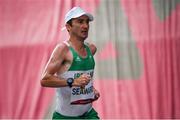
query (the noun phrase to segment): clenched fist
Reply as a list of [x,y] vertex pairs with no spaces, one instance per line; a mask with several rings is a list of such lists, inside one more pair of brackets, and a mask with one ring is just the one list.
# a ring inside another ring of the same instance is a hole
[[73,87],[74,86],[83,87],[83,88],[88,84],[91,79],[91,76],[87,74],[83,74],[78,78],[74,79]]

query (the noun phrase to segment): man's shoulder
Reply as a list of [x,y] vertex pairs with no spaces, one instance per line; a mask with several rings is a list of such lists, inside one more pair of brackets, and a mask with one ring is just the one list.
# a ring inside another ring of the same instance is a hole
[[60,54],[60,56],[67,53],[69,49],[67,45],[63,43],[59,43],[54,47],[53,54],[54,54],[59,56]]
[[64,52],[69,50],[68,46],[66,44],[62,43],[59,43],[55,46],[55,50],[59,51],[63,51]]

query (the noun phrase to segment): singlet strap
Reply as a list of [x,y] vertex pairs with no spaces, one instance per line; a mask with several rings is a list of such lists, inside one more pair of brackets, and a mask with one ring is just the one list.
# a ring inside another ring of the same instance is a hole
[[63,43],[67,45],[69,48],[70,46],[70,45],[67,41],[63,41]]

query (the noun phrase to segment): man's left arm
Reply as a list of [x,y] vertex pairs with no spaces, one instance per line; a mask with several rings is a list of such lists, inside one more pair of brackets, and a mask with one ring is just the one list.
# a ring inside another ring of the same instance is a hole
[[[96,46],[94,44],[90,44],[89,46],[92,54],[94,56],[97,50]],[[93,90],[95,95],[95,99],[93,100],[97,100],[100,96],[100,93],[97,91],[98,90],[93,87]]]

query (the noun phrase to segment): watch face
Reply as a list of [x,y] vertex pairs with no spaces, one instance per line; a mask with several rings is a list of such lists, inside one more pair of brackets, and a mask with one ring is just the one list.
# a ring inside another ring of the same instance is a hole
[[73,81],[72,77],[71,79],[70,77],[68,80],[69,83],[72,83]]
[[67,82],[72,84],[74,80],[73,78],[68,78]]
[[71,87],[72,87],[72,82],[73,84],[74,80],[73,78],[68,78],[67,81],[68,86]]

